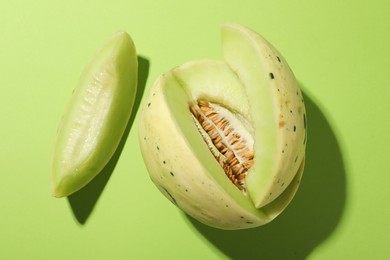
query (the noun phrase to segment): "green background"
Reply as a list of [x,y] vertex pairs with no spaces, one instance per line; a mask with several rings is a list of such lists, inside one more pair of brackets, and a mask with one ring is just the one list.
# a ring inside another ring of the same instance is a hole
[[[383,259],[389,256],[390,220],[390,173],[388,165],[390,152],[388,101],[390,97],[390,38],[389,1],[381,0],[364,1],[346,0],[311,1],[265,0],[213,1],[141,0],[82,1],[14,0],[0,3],[0,196],[0,259],[349,259]],[[138,148],[137,131],[138,114],[134,113],[121,146],[114,158],[102,173],[84,189],[68,198],[58,199],[51,197],[49,186],[49,161],[57,126],[67,101],[85,64],[97,48],[116,31],[125,30],[131,35],[137,47],[140,64],[140,89],[136,104],[136,111],[148,89],[158,75],[189,60],[204,58],[221,58],[219,26],[226,21],[244,24],[259,32],[282,52],[292,68],[305,95],[309,129],[306,168],[299,192],[287,210],[271,224],[256,229],[240,231],[223,231],[209,228],[186,216],[161,195],[149,179]]]

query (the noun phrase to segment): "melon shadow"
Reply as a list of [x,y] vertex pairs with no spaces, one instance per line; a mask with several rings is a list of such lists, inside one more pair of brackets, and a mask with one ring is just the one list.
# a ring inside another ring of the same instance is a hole
[[134,123],[135,118],[141,103],[142,97],[144,93],[149,72],[150,63],[148,59],[142,56],[137,56],[138,62],[138,80],[137,91],[131,115],[118,147],[113,156],[104,168],[93,180],[80,190],[68,196],[68,201],[75,218],[79,224],[84,225],[88,219],[92,212],[108,181],[115,168],[123,149],[130,131]]
[[[340,145],[329,121],[319,107],[308,94],[303,93],[306,107],[308,135],[307,141],[305,169],[300,187],[294,199],[284,212],[269,224],[253,229],[230,231],[221,230],[209,227],[188,216],[189,221],[202,236],[209,241],[211,245],[231,259],[306,259],[314,249],[329,237],[337,227],[342,217],[346,202],[346,191],[347,185],[346,172]],[[301,89],[306,89],[301,83]]]

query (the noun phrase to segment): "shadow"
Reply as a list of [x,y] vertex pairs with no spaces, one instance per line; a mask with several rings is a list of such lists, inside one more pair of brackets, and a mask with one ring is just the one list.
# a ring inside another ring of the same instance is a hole
[[142,97],[144,93],[149,72],[149,62],[145,57],[138,56],[138,86],[132,112],[125,130],[118,147],[113,156],[108,163],[98,175],[89,183],[81,189],[68,197],[68,201],[75,217],[79,224],[84,225],[92,212],[108,181],[117,164],[127,139],[129,132],[132,127],[137,113],[141,103]]
[[230,259],[306,259],[313,250],[331,235],[336,228],[342,217],[346,201],[346,174],[340,147],[335,134],[329,122],[321,110],[308,95],[304,95],[308,123],[308,140],[306,154],[306,164],[305,169],[300,187],[294,199],[284,212],[272,222],[264,226],[252,229],[232,231],[221,230],[209,227],[188,216],[190,223],[216,248]]

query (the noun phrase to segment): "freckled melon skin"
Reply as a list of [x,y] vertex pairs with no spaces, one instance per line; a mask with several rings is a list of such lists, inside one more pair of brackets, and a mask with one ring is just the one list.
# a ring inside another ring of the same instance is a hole
[[[189,106],[194,100],[201,97],[238,110],[246,116],[251,116],[250,107],[239,105],[246,98],[247,93],[240,78],[227,62],[223,61],[203,60],[185,64],[161,75],[150,88],[148,97],[144,101],[139,123],[139,141],[142,155],[151,179],[160,191],[173,203],[185,212],[199,221],[210,226],[223,229],[240,229],[256,227],[268,223],[281,213],[289,203],[297,191],[303,171],[304,165],[303,159],[298,162],[299,166],[295,171],[292,179],[285,186],[278,196],[260,207],[256,207],[255,202],[251,196],[242,193],[230,182],[202,139],[191,117]],[[224,96],[224,85],[229,85],[230,94]]]

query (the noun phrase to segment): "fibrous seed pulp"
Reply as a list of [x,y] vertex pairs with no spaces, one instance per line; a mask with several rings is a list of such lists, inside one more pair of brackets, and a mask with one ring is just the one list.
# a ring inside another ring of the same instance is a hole
[[226,175],[239,190],[246,192],[245,178],[249,170],[253,165],[254,161],[253,142],[253,138],[245,126],[248,124],[242,122],[243,118],[239,118],[227,109],[219,105],[203,100],[198,100],[196,104],[190,106],[190,110],[198,129],[213,155],[223,169]]

